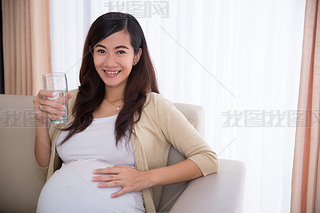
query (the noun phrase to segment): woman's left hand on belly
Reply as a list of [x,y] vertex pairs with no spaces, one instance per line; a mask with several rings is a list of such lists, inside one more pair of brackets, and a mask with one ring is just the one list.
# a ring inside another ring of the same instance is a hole
[[112,167],[108,167],[103,169],[97,169],[93,171],[93,173],[101,176],[96,176],[92,178],[92,182],[100,182],[97,187],[101,188],[122,187],[122,189],[117,192],[112,194],[111,197],[115,198],[120,196],[129,192],[137,192],[150,187],[150,180],[148,172],[139,171],[129,166],[116,166]]

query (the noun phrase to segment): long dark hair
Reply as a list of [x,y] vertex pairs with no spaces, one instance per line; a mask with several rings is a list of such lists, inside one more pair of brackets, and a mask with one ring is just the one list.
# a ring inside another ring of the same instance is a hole
[[[117,145],[121,138],[125,136],[129,138],[131,136],[126,134],[128,129],[130,135],[134,124],[140,120],[142,110],[146,100],[146,93],[153,92],[159,93],[154,68],[151,61],[148,50],[145,37],[141,27],[136,19],[132,15],[118,12],[111,12],[100,16],[93,23],[90,28],[84,45],[82,62],[80,70],[80,83],[79,90],[73,108],[72,112],[74,119],[70,126],[62,130],[69,131],[65,139],[60,143],[62,144],[69,139],[76,133],[83,131],[92,123],[93,119],[92,113],[100,106],[105,96],[105,85],[95,69],[94,64],[92,50],[95,45],[107,37],[119,31],[125,30],[129,33],[131,44],[134,49],[136,55],[141,47],[142,54],[138,63],[132,69],[127,81],[124,93],[124,105],[117,118],[115,126],[115,136]],[[133,119],[136,113],[138,115],[136,120]]]

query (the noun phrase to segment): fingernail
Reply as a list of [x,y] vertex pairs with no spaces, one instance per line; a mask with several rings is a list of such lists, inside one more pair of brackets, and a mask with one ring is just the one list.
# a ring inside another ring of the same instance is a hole
[[113,194],[112,193],[111,198],[114,198],[116,196]]
[[102,187],[103,185],[104,184],[100,183],[99,182],[98,187]]
[[96,181],[96,177],[94,177],[93,176],[92,181]]

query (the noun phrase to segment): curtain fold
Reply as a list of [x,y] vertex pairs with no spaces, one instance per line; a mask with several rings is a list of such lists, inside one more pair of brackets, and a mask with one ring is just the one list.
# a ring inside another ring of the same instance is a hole
[[23,1],[19,0],[2,0],[3,18],[3,44],[4,64],[5,94],[32,95],[36,95],[38,90],[42,88],[41,75],[52,71],[51,64],[50,22],[49,5],[49,0],[27,0]]
[[292,186],[291,212],[295,213],[296,212],[320,212],[320,159],[319,155],[320,141],[320,127],[319,123],[320,115],[320,34],[320,11],[319,0],[307,0],[306,4],[303,49],[299,95],[298,111],[304,113],[303,125],[297,125],[296,133],[294,159],[293,169]]

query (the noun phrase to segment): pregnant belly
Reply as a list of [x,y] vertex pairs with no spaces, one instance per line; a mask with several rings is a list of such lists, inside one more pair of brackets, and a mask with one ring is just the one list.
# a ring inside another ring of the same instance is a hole
[[96,182],[92,182],[92,177],[96,176],[91,172],[95,169],[113,166],[105,162],[94,160],[77,160],[67,164],[63,164],[61,168],[55,172],[42,189],[38,202],[37,212],[57,212],[61,213],[66,212],[144,212],[143,201],[141,192],[134,192],[126,194],[116,198],[111,198],[111,194],[120,190],[120,187],[106,188],[98,188]]

